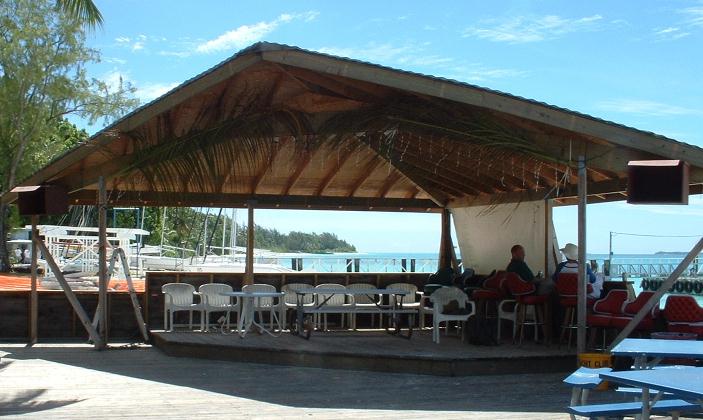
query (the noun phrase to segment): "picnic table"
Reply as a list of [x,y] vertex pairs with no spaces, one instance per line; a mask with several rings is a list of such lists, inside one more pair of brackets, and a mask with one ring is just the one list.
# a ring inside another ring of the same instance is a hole
[[[615,356],[628,356],[634,359],[634,369],[647,369],[658,364],[664,358],[703,359],[703,341],[687,340],[640,339],[632,338],[626,338],[612,349],[611,354]],[[648,363],[648,358],[654,359]]]
[[[313,329],[308,315],[338,313],[347,313],[351,314],[368,313],[387,314],[391,316],[390,324],[394,326],[392,333],[405,338],[411,338],[412,332],[412,322],[408,321],[408,333],[405,337],[401,333],[400,314],[416,314],[418,309],[403,309],[403,296],[409,295],[408,291],[397,289],[347,289],[325,288],[296,289],[296,315],[291,318],[291,332],[308,340]],[[367,296],[375,305],[358,307],[354,303],[342,306],[331,306],[327,304],[332,296],[341,294],[347,296]],[[322,301],[317,301],[312,305],[308,306],[304,305],[304,296],[309,294],[326,296]],[[391,300],[391,304],[387,305],[376,301],[373,297],[379,295],[396,296]]]
[[[277,307],[272,303],[269,309],[275,322],[277,323],[279,332],[275,333],[273,330],[273,325],[270,326],[271,330],[267,329],[264,325],[256,321],[255,316],[255,308],[262,306],[256,304],[264,298],[276,298],[281,299],[285,294],[281,292],[248,292],[240,291],[236,292],[226,292],[220,293],[220,295],[241,298],[242,305],[237,327],[240,338],[244,338],[252,326],[258,327],[259,333],[266,333],[272,336],[279,336],[283,329],[282,318],[276,311]],[[279,305],[279,312],[282,305]]]
[[[681,367],[673,369],[649,369],[599,373],[601,378],[610,381],[630,386],[642,388],[642,419],[648,419],[652,409],[656,407],[664,393],[668,393],[675,397],[688,400],[684,401],[672,400],[678,402],[676,408],[669,411],[697,411],[701,409],[700,405],[703,401],[703,368],[697,367]],[[659,391],[654,398],[650,398],[650,390]],[[687,408],[688,401],[696,401],[696,403]],[[660,403],[673,404],[671,400]]]

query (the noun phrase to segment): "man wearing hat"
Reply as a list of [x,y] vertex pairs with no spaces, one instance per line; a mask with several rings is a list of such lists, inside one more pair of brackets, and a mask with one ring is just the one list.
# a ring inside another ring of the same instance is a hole
[[[559,273],[578,273],[579,268],[578,255],[578,247],[572,243],[568,243],[560,250],[566,258],[566,261],[559,263],[553,276],[553,281],[557,282]],[[586,265],[588,281],[592,284],[593,290],[587,297],[600,298],[602,286],[602,282],[598,285],[596,275],[591,270],[590,265]]]

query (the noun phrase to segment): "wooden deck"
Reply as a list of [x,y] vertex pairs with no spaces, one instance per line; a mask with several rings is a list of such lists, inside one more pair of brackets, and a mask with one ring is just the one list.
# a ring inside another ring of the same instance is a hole
[[[560,382],[565,375],[559,373],[449,377],[264,365],[200,359],[168,357],[155,348],[117,349],[99,352],[86,345],[39,345],[32,347],[0,344],[0,414],[13,418],[69,419],[106,418],[138,418],[161,417],[172,419],[213,418],[333,418],[474,419],[562,419],[571,391]],[[618,397],[611,392],[595,392],[591,398],[593,402],[614,400]]]
[[314,332],[309,341],[285,332],[279,338],[251,333],[242,339],[237,334],[227,335],[215,333],[152,331],[153,344],[169,355],[246,362],[312,367],[390,372],[411,372],[431,375],[452,376],[523,373],[570,372],[576,364],[574,350],[563,347],[548,346],[527,342],[519,346],[507,342],[497,346],[478,346],[465,343],[455,336],[442,336],[440,344],[432,343],[430,330],[416,331],[410,340],[391,335],[383,331],[344,331]]

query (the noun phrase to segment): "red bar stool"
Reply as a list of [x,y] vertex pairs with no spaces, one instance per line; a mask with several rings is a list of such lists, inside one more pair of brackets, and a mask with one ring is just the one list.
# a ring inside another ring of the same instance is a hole
[[[519,340],[521,345],[524,335],[524,327],[531,324],[535,329],[542,325],[545,343],[549,343],[551,337],[549,321],[548,315],[549,295],[535,295],[536,285],[523,280],[516,273],[506,273],[506,282],[508,291],[513,295],[516,301],[517,321]],[[534,311],[535,316],[534,320],[527,320],[526,315],[528,307],[532,307]]]
[[591,343],[595,342],[595,332],[599,327],[603,332],[603,348],[606,348],[606,331],[610,328],[615,327],[613,320],[617,317],[623,316],[622,309],[628,298],[628,291],[620,289],[614,289],[609,291],[605,297],[595,302],[593,308],[593,313],[587,315],[587,324],[591,331]]
[[488,313],[488,306],[490,302],[496,307],[496,314],[497,312],[497,304],[507,297],[507,291],[505,287],[504,280],[507,273],[504,271],[498,271],[492,276],[485,279],[481,289],[474,290],[470,298],[475,301],[477,305],[477,314],[484,318],[489,318]]
[[[573,333],[578,327],[576,320],[576,310],[578,295],[578,273],[560,273],[557,278],[555,287],[559,296],[559,304],[564,310],[564,316],[562,322],[560,338],[559,343],[563,342],[566,335],[568,329],[568,345],[570,348],[572,340]],[[595,301],[592,297],[587,299],[587,307],[591,308]],[[586,293],[592,293],[593,289],[592,285],[588,283]]]

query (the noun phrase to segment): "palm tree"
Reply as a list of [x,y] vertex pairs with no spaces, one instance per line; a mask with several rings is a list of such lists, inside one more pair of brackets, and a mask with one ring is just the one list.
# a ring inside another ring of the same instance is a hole
[[98,26],[102,26],[103,18],[100,11],[92,0],[57,0],[56,3],[57,7],[69,15],[82,21],[90,27],[93,28]]

